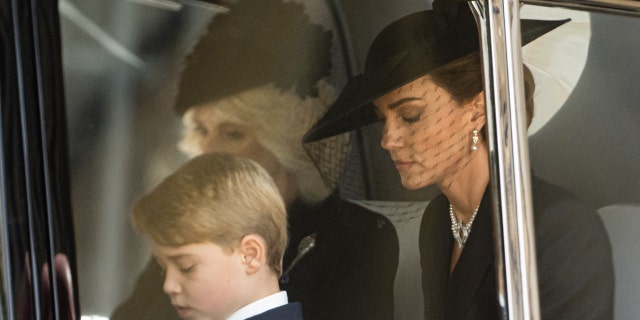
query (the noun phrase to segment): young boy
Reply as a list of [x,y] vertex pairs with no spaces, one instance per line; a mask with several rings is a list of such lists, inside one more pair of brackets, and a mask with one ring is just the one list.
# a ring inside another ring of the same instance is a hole
[[165,274],[163,288],[182,319],[253,319],[302,319],[300,303],[288,303],[287,293],[279,290],[278,279],[282,271],[282,258],[287,242],[287,224],[285,207],[278,190],[268,173],[257,164],[251,160],[228,154],[213,153],[200,156],[192,159],[164,180],[150,193],[142,197],[135,205],[132,212],[132,223],[138,231],[150,237],[153,243],[153,253]]

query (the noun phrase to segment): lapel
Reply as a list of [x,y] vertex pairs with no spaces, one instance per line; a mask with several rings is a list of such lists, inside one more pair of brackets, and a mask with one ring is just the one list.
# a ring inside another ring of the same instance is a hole
[[[492,224],[489,192],[485,192],[482,202],[472,228],[469,238],[454,270],[449,279],[446,295],[446,309],[445,313],[447,319],[463,319],[467,316],[472,316],[471,308],[475,309],[474,300],[478,304],[478,300],[474,298],[480,289],[485,279],[488,272],[493,272],[494,246],[492,234]],[[480,302],[486,298],[495,299],[495,297],[481,297]],[[496,286],[493,282],[488,284],[492,286]],[[447,257],[450,257],[450,249]],[[451,259],[443,259],[449,262]],[[495,277],[489,277],[491,280]]]
[[452,246],[454,241],[450,231],[451,227],[449,217],[447,213],[448,200],[442,195],[432,200],[424,214],[421,224],[419,242],[420,248],[422,275],[422,283],[424,298],[424,318],[437,320],[444,319],[445,315],[446,292],[449,279],[449,269]]

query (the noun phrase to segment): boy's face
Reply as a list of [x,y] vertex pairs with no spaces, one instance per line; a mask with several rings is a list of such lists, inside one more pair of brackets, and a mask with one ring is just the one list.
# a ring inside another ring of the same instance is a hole
[[212,320],[219,319],[225,319],[238,309],[251,302],[245,293],[250,291],[248,279],[243,262],[243,257],[239,250],[232,251],[210,242],[206,242],[174,247],[170,247],[153,244],[154,255],[165,273],[163,289],[170,298],[180,317],[184,319]]

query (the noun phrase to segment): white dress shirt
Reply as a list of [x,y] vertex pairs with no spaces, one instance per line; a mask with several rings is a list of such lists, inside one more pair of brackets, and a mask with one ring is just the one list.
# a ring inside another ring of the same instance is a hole
[[239,309],[228,317],[227,320],[243,320],[248,318],[265,312],[271,309],[284,305],[288,304],[288,297],[286,291],[280,291],[280,292],[270,295],[264,298],[260,299],[245,306]]

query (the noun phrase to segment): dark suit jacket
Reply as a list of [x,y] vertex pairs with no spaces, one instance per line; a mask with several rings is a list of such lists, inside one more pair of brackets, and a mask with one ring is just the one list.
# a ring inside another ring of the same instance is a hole
[[290,243],[284,258],[285,270],[294,258],[298,244],[304,237],[316,231],[317,235],[316,246],[310,254],[304,257],[289,275],[289,284],[282,284],[282,289],[287,291],[290,301],[298,301],[302,303],[303,313],[305,320],[320,320],[394,319],[393,294],[394,281],[398,263],[399,246],[395,228],[386,217],[344,200],[336,193],[317,205],[309,206],[299,202],[291,206],[290,227]]
[[[610,244],[605,230],[597,213],[583,204],[566,191],[533,177],[532,186],[540,303],[542,319],[613,319],[613,288],[614,280]],[[420,233],[420,245],[425,311],[425,319],[499,319],[499,314],[496,293],[490,195],[487,190],[484,196],[467,242],[453,273],[449,276],[450,259],[454,241],[451,232],[448,210],[449,201],[443,195],[436,197],[429,205],[423,217]]]
[[282,306],[271,309],[265,312],[246,319],[247,320],[303,320],[302,309],[300,303],[294,302]]
[[[306,236],[317,232],[316,247],[294,267],[289,275],[289,281],[280,287],[288,292],[289,301],[302,303],[303,315],[306,320],[376,319],[387,320],[393,319],[393,285],[398,263],[399,244],[394,226],[383,216],[341,199],[337,191],[325,200],[315,205],[310,205],[297,201],[288,207],[289,237],[289,245],[285,253],[283,265],[286,270],[296,255],[298,243]],[[172,320],[179,319],[167,296],[162,290],[163,279],[157,263],[151,259],[145,270],[138,279],[132,295],[119,306],[112,315],[111,320]]]

